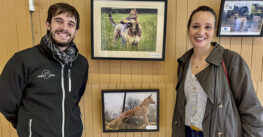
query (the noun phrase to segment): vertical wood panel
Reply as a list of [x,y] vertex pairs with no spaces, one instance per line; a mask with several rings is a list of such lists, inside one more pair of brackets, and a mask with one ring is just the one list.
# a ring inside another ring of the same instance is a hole
[[210,0],[198,0],[199,2],[200,7],[202,5],[210,6]]
[[98,71],[99,69],[98,60],[92,60],[91,57],[91,26],[91,2],[90,0],[86,0],[84,1],[85,9],[85,16],[83,19],[81,16],[81,19],[85,20],[86,24],[84,25],[86,26],[85,29],[86,29],[85,31],[87,35],[86,40],[87,44],[86,42],[87,52],[85,53],[87,53],[86,57],[88,58],[90,65],[89,76],[90,76],[88,80],[89,83],[99,83],[99,71]]
[[93,109],[93,96],[92,87],[89,83],[86,88],[86,90],[83,97],[84,99],[84,115],[82,115],[82,117],[84,116],[84,121],[85,119],[84,126],[85,124],[85,129],[84,129],[86,137],[94,137],[94,128],[93,124],[95,121],[93,119],[93,113],[91,113]]
[[[97,106],[99,109],[100,107],[101,113],[100,117],[101,121],[100,119],[101,125],[101,127],[102,137],[111,137],[110,134],[111,133],[105,133],[104,134],[103,129],[102,114],[103,116],[102,112],[103,114],[102,110],[103,112],[102,107],[102,103],[99,105],[101,106]],[[116,84],[100,84],[100,88],[99,93],[101,97],[101,91],[102,90],[103,90],[111,88],[111,89],[116,88]],[[100,100],[100,102],[102,102],[102,97]]]
[[[85,56],[87,56],[87,45],[86,47],[87,43],[86,38],[87,38],[86,27],[85,12],[84,1],[86,0],[77,0],[79,1],[74,1],[74,7],[78,10],[80,18],[80,28],[77,32],[75,40],[75,42],[78,48],[80,53]],[[73,4],[73,0],[71,0],[66,2],[71,3]]]
[[93,108],[92,112],[94,113],[93,118],[94,122],[93,120],[93,125],[94,133],[95,137],[102,137],[102,132],[101,115],[102,115],[100,107],[101,105],[101,96],[99,86],[98,84],[93,84],[91,88],[92,94],[93,101],[92,103],[93,107],[91,108]]
[[140,61],[132,61],[132,83],[142,83],[142,62]]
[[213,8],[215,10],[217,17],[219,16],[220,8],[221,1],[219,0],[210,0],[210,4],[211,8]]
[[[32,39],[30,21],[30,16],[29,12],[28,7],[25,0],[18,1],[12,0],[1,0],[0,9],[1,10],[0,17],[2,21],[1,20],[0,27],[0,60],[0,65],[1,71],[4,66],[11,56],[13,56],[15,52],[16,52],[27,47],[32,46],[31,39]],[[8,121],[2,116],[1,117],[0,129],[1,131],[1,136],[6,137],[17,137],[17,135],[16,131]]]
[[90,9],[91,5],[90,6],[91,1],[89,0],[85,0],[84,2],[85,16],[86,17],[82,18],[83,21],[84,19],[86,24],[85,25],[86,39],[85,37],[86,41],[86,45],[87,49],[86,48],[87,52],[86,51],[87,55],[86,55],[89,60],[91,60],[91,18],[90,20],[91,16],[91,7]]
[[4,128],[3,124],[2,124],[5,119],[3,115],[0,113],[0,137],[4,137],[4,131],[5,133]]
[[[187,22],[186,23],[188,23],[188,21],[190,17],[190,16],[193,11],[194,10],[199,6],[198,3],[199,3],[198,0],[188,0],[188,4],[186,8],[187,8],[188,12],[187,10]],[[187,50],[191,49],[192,47],[191,41],[190,43],[188,36],[187,38],[187,44],[186,42],[187,47]],[[186,25],[187,28],[187,24]]]
[[153,72],[153,67],[152,69],[153,64],[152,66],[153,62],[151,61],[145,61],[147,62],[143,62],[142,69],[142,74],[143,72],[142,76],[143,74],[142,81],[144,83],[149,83],[153,82],[153,74],[152,76]]
[[[2,125],[0,128],[0,137],[3,137],[2,130]],[[2,122],[1,123],[2,119],[1,121],[2,117],[2,114],[0,112],[0,126]]]
[[61,2],[65,2],[65,0],[64,1],[62,0],[50,0],[50,4],[60,3]]
[[[0,72],[2,72],[2,70],[8,59],[7,60],[7,55],[6,48],[5,50],[6,45],[4,45],[2,37],[3,39],[4,35],[4,27],[6,27],[6,25],[7,25],[5,21],[1,21],[0,24]],[[3,11],[4,7],[4,4],[0,4],[0,10],[1,8],[0,14],[0,18],[3,19],[4,19],[4,15],[5,17],[4,13],[6,12]]]
[[186,0],[178,0],[176,6],[176,14],[177,12],[176,21],[176,38],[175,36],[176,42],[176,58],[178,58],[183,55],[183,54],[186,50],[186,45],[185,47],[187,40],[186,38],[187,34],[187,16],[184,15],[188,12],[187,11],[186,5],[188,4]]
[[[50,5],[50,4],[49,0],[38,0],[39,3],[35,3],[38,5],[35,5],[37,10],[34,12],[33,13],[33,22],[34,20],[33,24],[34,34],[40,34],[38,35],[34,35],[34,40],[35,44],[38,44],[43,36],[44,35],[47,33],[46,22],[48,9]],[[39,21],[35,21],[37,20],[39,19]]]
[[172,126],[173,113],[175,101],[175,95],[174,97],[175,90],[174,83],[169,83],[167,84],[166,85],[166,103],[165,101],[166,105],[165,103],[166,108],[166,112],[165,127],[168,127],[164,130],[166,130],[166,136],[170,136],[172,131],[171,124]]
[[24,0],[18,0],[20,1],[15,1],[14,11],[15,13],[15,19],[17,31],[17,39],[19,50],[21,50],[27,48],[32,47],[32,34],[30,14],[28,3],[28,1]]
[[164,137],[169,136],[171,135],[166,135],[166,128],[170,128],[172,127],[168,127],[164,126],[166,125],[166,120],[165,122],[166,116],[165,114],[166,108],[165,104],[166,105],[165,101],[166,99],[166,85],[162,83],[160,84],[158,84],[160,91],[160,95],[159,93],[160,98],[159,103],[159,125],[160,129],[159,127],[158,137]]
[[0,114],[1,120],[1,124],[0,122],[2,129],[2,136],[5,137],[10,137],[11,136],[10,133],[10,129],[9,124],[10,124],[5,118],[2,114]]
[[121,71],[121,66],[120,68],[121,64],[119,60],[112,60],[114,61],[110,61],[110,76],[109,74],[110,78],[109,76],[110,82],[111,83],[120,83],[121,77],[120,75]]
[[124,60],[126,61],[121,61],[121,67],[120,65],[121,73],[120,75],[121,83],[131,83],[132,80],[131,77],[132,72],[131,63],[132,65],[131,61],[128,61]]
[[[76,3],[81,2],[81,0],[57,0],[55,1],[67,3],[71,5],[72,5],[77,8]],[[79,12],[80,12],[79,8],[78,11]]]
[[257,82],[252,81],[254,82],[253,83],[256,93],[258,90],[258,86]]
[[[163,62],[161,62],[157,61],[159,62],[155,62],[152,64],[153,70],[153,83],[157,83],[160,82],[165,81],[165,62],[161,61]],[[173,55],[175,53],[174,51]]]
[[244,57],[244,58],[250,69],[251,69],[252,61],[251,54],[252,56],[252,50],[253,38],[249,38],[246,37],[242,38],[242,43],[241,56]]
[[98,61],[90,60],[89,61],[89,72],[88,83],[92,83],[90,84],[95,83],[93,84],[98,83],[99,83],[99,62]]
[[230,39],[232,38],[228,37],[220,37],[220,43],[224,48],[229,49],[230,49],[231,45],[230,47],[231,44],[229,43],[231,42]]
[[262,66],[261,71],[261,81],[259,82],[262,82],[263,80],[263,52],[262,54],[262,62],[261,60],[262,65],[261,68]]
[[99,63],[99,82],[102,83],[110,83],[110,80],[109,75],[110,77],[109,71],[110,65],[108,60],[100,60]]
[[253,81],[260,82],[258,81],[262,81],[262,57],[263,49],[262,42],[262,38],[256,38],[258,37],[254,38],[252,58],[252,65],[251,70]]
[[231,50],[236,52],[240,54],[241,52],[241,38],[237,37],[232,37],[231,40]]
[[[219,22],[218,24],[219,20],[219,16],[220,8],[221,1],[219,0],[210,0],[210,4],[211,8],[213,8],[215,10],[217,17],[217,22],[216,28],[217,26],[218,26]],[[215,41],[219,43],[220,42],[220,38],[215,36],[217,35],[216,34],[218,30],[217,29],[217,27],[216,29],[214,36],[214,40],[212,41]]]
[[262,106],[263,104],[263,82],[259,82],[258,85],[257,93],[257,97],[258,97],[261,103]]
[[[4,49],[7,53],[8,58],[10,58],[14,53],[14,52],[18,51],[18,39],[17,32],[16,17],[14,16],[9,16],[11,15],[15,15],[15,4],[14,0],[2,0],[2,3],[0,3],[7,6],[3,6],[2,12],[6,13],[10,13],[8,14],[3,14],[3,18],[1,20],[5,22],[6,23],[2,24],[2,25],[6,26],[2,28],[3,29],[2,33],[4,34],[2,38],[2,41],[6,48]],[[11,26],[9,27],[5,27],[7,26]]]
[[41,25],[40,25],[42,20],[40,18],[40,13],[41,11],[40,4],[39,0],[34,0],[35,11],[33,12],[32,13],[32,25],[31,23],[33,30],[33,42],[32,40],[33,45],[34,45],[38,44],[42,36],[41,31]]
[[142,137],[142,133],[140,132],[134,132],[134,137]]
[[158,81],[159,82],[164,82],[164,81],[169,82],[174,81],[175,77],[175,72],[174,68],[176,63],[175,57],[176,59],[176,42],[174,37],[176,33],[176,31],[174,31],[176,28],[174,24],[176,20],[176,14],[173,13],[176,13],[176,9],[173,7],[176,7],[176,1],[172,0],[168,0],[169,5],[168,3],[167,8],[168,6],[167,13],[167,22],[166,39],[166,54],[165,52],[166,57],[164,67],[165,67],[164,69],[165,73],[165,77],[163,81]]

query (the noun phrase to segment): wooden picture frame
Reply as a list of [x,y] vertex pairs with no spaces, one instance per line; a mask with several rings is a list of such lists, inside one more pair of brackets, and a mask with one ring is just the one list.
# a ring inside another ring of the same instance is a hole
[[91,0],[92,12],[91,18],[92,38],[92,59],[116,59],[139,60],[165,60],[165,48],[166,20],[167,0],[151,0],[147,1],[137,0]]
[[102,90],[102,110],[103,132],[141,132],[145,131],[149,132],[154,131],[159,131],[159,89],[148,89],[128,90]]

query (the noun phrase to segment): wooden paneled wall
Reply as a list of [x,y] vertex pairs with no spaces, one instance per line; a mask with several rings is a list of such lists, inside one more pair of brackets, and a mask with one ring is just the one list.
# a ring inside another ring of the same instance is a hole
[[[81,53],[88,58],[90,64],[89,77],[86,91],[80,103],[85,128],[83,137],[170,137],[171,131],[171,124],[175,97],[174,84],[176,80],[176,69],[177,65],[176,60],[187,50],[191,48],[191,44],[188,42],[186,24],[191,11],[200,5],[208,5],[213,7],[219,14],[220,0],[168,0],[168,5],[166,41],[166,57],[165,61],[154,61],[110,60],[91,60],[91,29],[90,0],[34,0],[35,7],[36,11],[32,12],[32,18],[29,11],[28,4],[28,0],[0,0],[0,73],[10,57],[17,51],[30,47],[35,44],[38,44],[41,38],[46,32],[45,22],[49,5],[58,2],[66,2],[75,6],[79,12],[81,21],[80,25],[80,29],[77,34],[75,41]],[[146,88],[160,88],[160,132],[137,132],[105,133],[102,132],[101,105],[101,89],[135,89]],[[233,50],[241,54],[245,59],[250,67],[255,88],[258,96],[263,103],[263,50],[263,38],[246,38],[234,37],[216,38],[214,39],[225,47]],[[0,117],[0,137],[17,137],[16,131],[12,127],[1,114]]]
[[[30,14],[28,9],[28,1],[26,0],[0,0],[0,71],[1,73],[4,66],[8,60],[14,53],[18,51],[32,46],[32,34]],[[16,131],[11,125],[8,121],[6,121],[4,117],[0,114],[0,137],[17,137],[17,135]]]

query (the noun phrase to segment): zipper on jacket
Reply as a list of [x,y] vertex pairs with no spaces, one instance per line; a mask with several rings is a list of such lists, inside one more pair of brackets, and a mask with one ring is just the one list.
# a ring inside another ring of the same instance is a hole
[[[65,137],[65,93],[64,78],[64,66],[66,66],[53,55],[53,58],[58,61],[61,65],[62,66],[61,77],[62,94],[62,137]],[[71,67],[72,66],[72,62],[75,61],[76,57],[77,59],[78,54],[78,52],[76,56],[71,63]],[[70,85],[70,92],[71,90],[71,84]],[[70,83],[71,83],[71,79],[70,78]]]
[[61,74],[61,79],[62,93],[62,137],[66,136],[65,135],[65,128],[64,130],[65,126],[65,106],[64,108],[65,104],[65,94],[64,79],[64,66],[61,62],[62,67]]
[[29,131],[29,137],[32,137],[32,118],[31,120],[30,118],[28,123],[29,129],[28,128]]
[[69,86],[69,92],[71,92],[71,70],[69,68],[68,72],[68,76],[69,84],[68,82]]

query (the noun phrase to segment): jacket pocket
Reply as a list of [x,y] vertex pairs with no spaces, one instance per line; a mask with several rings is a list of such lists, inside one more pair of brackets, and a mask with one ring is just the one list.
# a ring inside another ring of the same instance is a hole
[[71,111],[73,112],[70,112],[67,118],[67,122],[68,121],[66,125],[66,132],[68,136],[69,137],[81,137],[83,130],[84,129],[83,126],[82,118],[79,107],[77,106]]
[[178,137],[180,132],[179,127],[179,123],[177,122],[179,122],[176,118],[174,121],[173,119],[172,126],[172,137]]
[[[18,136],[28,137],[30,136],[30,128],[31,130],[32,132],[32,118],[31,114],[27,111],[26,111],[22,108],[21,108],[18,113],[18,117],[17,130]],[[31,135],[32,137],[32,133],[31,131]],[[31,124],[31,128],[28,127],[30,127],[30,126]],[[31,118],[31,123],[30,121]]]

